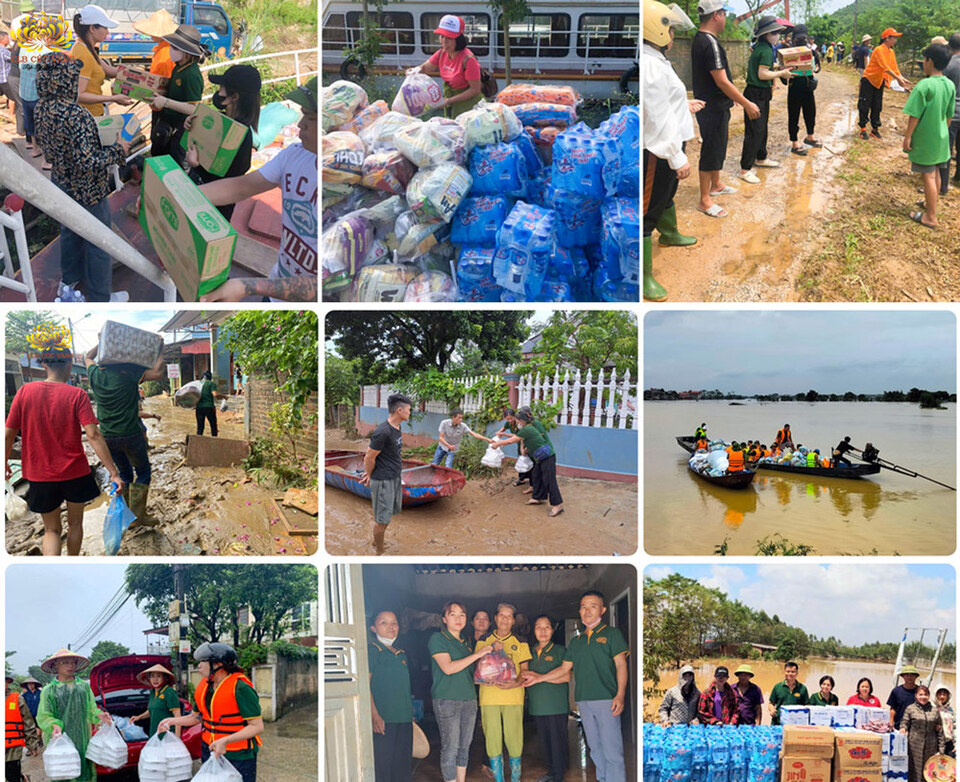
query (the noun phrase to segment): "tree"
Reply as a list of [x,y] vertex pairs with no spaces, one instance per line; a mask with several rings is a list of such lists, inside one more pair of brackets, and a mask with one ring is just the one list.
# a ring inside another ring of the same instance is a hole
[[33,350],[25,338],[39,325],[59,324],[64,321],[61,317],[50,311],[30,310],[11,310],[7,315],[5,334],[6,343],[6,351],[16,353],[26,353]]
[[530,313],[517,311],[469,311],[463,310],[421,312],[409,311],[335,311],[327,314],[326,325],[327,333],[344,359],[355,359],[360,383],[388,383],[410,373],[434,368],[444,373],[461,346],[475,345],[484,360],[514,362],[520,359],[520,345],[530,332],[525,322]]
[[116,657],[124,656],[130,654],[129,648],[119,643],[111,641],[104,640],[97,643],[90,652],[90,668],[102,661]]
[[533,357],[522,366],[532,372],[551,375],[559,368],[562,376],[565,367],[579,369],[584,376],[591,369],[595,372],[608,364],[613,364],[620,377],[628,370],[632,378],[638,377],[638,328],[634,314],[624,311],[593,310],[589,311],[555,311],[541,333]]
[[[525,0],[488,0],[488,4],[494,12],[494,18],[499,13],[503,29],[505,82],[508,86],[511,82],[510,23],[520,21],[532,13]],[[491,46],[495,45],[492,40]]]
[[808,402],[814,402],[818,401],[819,395],[817,391],[810,389],[805,396],[805,400]]
[[52,681],[55,675],[43,671],[39,664],[28,666],[28,674],[42,683],[41,684],[45,685]]
[[324,366],[325,373],[324,384],[325,401],[328,411],[336,410],[336,418],[333,425],[340,426],[338,406],[344,404],[354,406],[359,400],[360,383],[356,373],[353,360],[346,360],[326,350]]
[[843,394],[843,401],[848,402],[856,401],[858,396],[851,391],[848,391]]
[[16,651],[5,651],[5,675],[12,675],[12,670],[9,661],[10,657],[16,654]]

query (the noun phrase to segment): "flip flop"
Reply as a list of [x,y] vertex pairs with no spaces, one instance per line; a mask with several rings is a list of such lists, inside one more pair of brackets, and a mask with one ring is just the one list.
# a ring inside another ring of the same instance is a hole
[[922,221],[922,218],[925,212],[911,212],[909,216],[911,220],[931,230],[937,230],[938,226],[932,226]]
[[806,145],[813,148],[822,148],[823,144],[818,140],[806,140],[806,139],[802,142]]
[[563,513],[564,512],[564,508],[562,506],[558,509],[554,509],[547,515],[550,517],[556,517]]
[[790,152],[795,155],[802,156],[807,156],[808,153],[807,150],[802,147],[797,148],[791,148]]
[[710,194],[711,196],[724,195],[734,194],[738,192],[738,189],[728,185],[720,190],[716,191],[711,191]]
[[728,216],[728,212],[718,204],[714,203],[713,206],[708,209],[704,209],[698,205],[696,206],[696,210],[710,217],[717,218],[722,218]]

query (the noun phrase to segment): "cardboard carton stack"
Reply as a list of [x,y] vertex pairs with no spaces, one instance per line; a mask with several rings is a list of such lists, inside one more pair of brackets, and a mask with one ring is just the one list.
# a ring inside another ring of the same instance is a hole
[[898,732],[882,734],[882,769],[884,782],[906,782],[908,778],[908,762],[907,755],[908,751],[907,736]]
[[837,731],[836,736],[836,744],[834,758],[834,782],[883,782],[882,757],[882,745],[885,734],[878,734],[859,731]]
[[780,782],[905,782],[908,776],[906,735],[898,733],[878,734],[847,727],[837,729],[816,725],[788,725],[783,728]]
[[834,755],[834,732],[831,728],[824,726],[796,725],[786,725],[783,729],[783,739],[781,765],[781,782],[830,782],[831,760]]

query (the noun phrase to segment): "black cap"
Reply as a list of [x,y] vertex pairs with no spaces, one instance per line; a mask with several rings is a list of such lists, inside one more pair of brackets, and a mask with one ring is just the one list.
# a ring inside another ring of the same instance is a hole
[[723,675],[729,677],[729,669],[725,666],[720,666],[715,669],[715,677]]
[[211,74],[207,77],[211,83],[224,86],[228,93],[258,93],[261,88],[261,77],[259,71],[251,65],[242,64],[231,66],[222,74]]

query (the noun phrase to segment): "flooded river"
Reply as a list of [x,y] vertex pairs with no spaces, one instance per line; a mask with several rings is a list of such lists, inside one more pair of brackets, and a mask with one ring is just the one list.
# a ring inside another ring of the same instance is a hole
[[[868,677],[872,681],[875,695],[884,703],[895,684],[893,673],[893,664],[859,660],[838,660],[813,658],[799,663],[800,667],[798,680],[804,684],[811,695],[819,689],[818,680],[825,675],[831,675],[837,683],[833,691],[843,705],[856,692],[859,678]],[[740,664],[749,664],[756,674],[752,681],[758,685],[764,694],[765,703],[774,685],[783,680],[783,664],[775,661],[753,661],[735,658],[713,658],[693,662],[696,684],[701,690],[712,682],[714,670],[720,665],[728,666],[733,684],[736,680],[732,673]],[[944,686],[952,692],[951,704],[955,705],[957,697],[955,670],[952,666],[946,670],[939,666],[933,682],[934,687]],[[657,689],[665,690],[677,683],[678,670],[674,669],[664,669],[659,672],[661,678]],[[656,697],[644,702],[644,720],[649,721],[655,718],[662,697]],[[770,718],[765,705],[763,724],[770,724]],[[920,666],[921,671],[926,675],[930,668]],[[643,687],[648,688],[652,682],[646,681]]]
[[677,435],[692,435],[699,423],[706,421],[710,437],[728,441],[754,439],[770,444],[783,423],[790,422],[795,442],[828,453],[846,435],[861,449],[868,440],[880,449],[880,457],[955,487],[956,483],[956,405],[944,410],[922,410],[915,404],[875,403],[818,403],[790,402],[732,405],[725,401],[644,402],[644,548],[652,555],[710,555],[726,540],[729,555],[754,555],[757,540],[778,533],[791,542],[812,545],[816,554],[949,555],[956,549],[956,493],[935,484],[887,471],[859,480],[816,478],[761,470],[747,490],[732,490],[716,487],[693,475],[687,468],[688,455],[674,441]]

